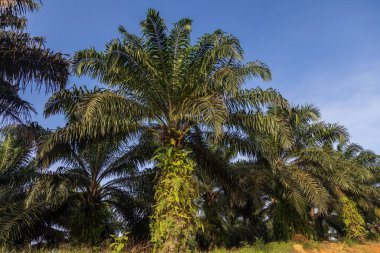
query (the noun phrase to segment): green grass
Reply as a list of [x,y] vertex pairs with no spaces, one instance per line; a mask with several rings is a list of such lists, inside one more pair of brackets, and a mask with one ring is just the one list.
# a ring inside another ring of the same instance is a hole
[[295,253],[295,252],[292,248],[292,242],[272,242],[274,243],[262,244],[258,244],[241,248],[228,250],[226,249],[217,249],[210,252],[212,253]]

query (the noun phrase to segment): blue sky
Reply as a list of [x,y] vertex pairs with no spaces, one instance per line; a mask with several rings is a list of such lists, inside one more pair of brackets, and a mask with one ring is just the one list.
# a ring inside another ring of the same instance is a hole
[[[286,0],[237,0],[233,1],[221,0],[195,0],[191,1],[169,0],[162,1],[134,0],[49,0],[45,0],[42,11],[29,15],[29,33],[46,37],[48,47],[72,55],[75,51],[93,46],[101,50],[105,43],[118,36],[117,27],[122,24],[132,33],[139,33],[139,23],[144,17],[148,8],[154,8],[160,11],[168,25],[183,17],[193,18],[193,41],[204,33],[211,32],[216,29],[221,29],[238,37],[245,51],[247,61],[259,59],[269,65],[273,74],[273,81],[265,84],[256,79],[247,83],[247,88],[259,85],[263,87],[272,87],[278,90],[293,104],[313,103],[321,109],[323,119],[329,122],[337,122],[346,126],[351,134],[351,140],[380,153],[380,0]],[[64,123],[62,117],[43,118],[42,109],[48,97],[43,94],[26,92],[23,96],[34,104],[40,113],[35,118],[47,127],[53,128]],[[72,77],[69,84],[93,86],[96,82],[87,78],[80,79]]]

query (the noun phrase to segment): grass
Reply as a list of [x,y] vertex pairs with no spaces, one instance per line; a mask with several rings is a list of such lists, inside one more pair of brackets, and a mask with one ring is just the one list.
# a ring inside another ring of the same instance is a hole
[[320,249],[320,243],[315,241],[307,241],[302,243],[303,249],[307,250]]
[[272,242],[274,243],[262,244],[264,243],[259,243],[252,246],[249,246],[241,248],[228,250],[226,249],[217,249],[210,252],[213,253],[292,253],[296,252],[292,249],[292,242]]

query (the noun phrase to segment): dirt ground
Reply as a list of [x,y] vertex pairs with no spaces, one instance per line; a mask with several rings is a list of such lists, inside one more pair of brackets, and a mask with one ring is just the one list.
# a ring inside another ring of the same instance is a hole
[[325,242],[327,243],[321,243],[318,247],[317,249],[304,249],[304,247],[300,244],[294,244],[293,247],[294,251],[298,253],[380,253],[380,243],[374,243],[356,244],[351,246],[343,244],[333,243],[329,243]]

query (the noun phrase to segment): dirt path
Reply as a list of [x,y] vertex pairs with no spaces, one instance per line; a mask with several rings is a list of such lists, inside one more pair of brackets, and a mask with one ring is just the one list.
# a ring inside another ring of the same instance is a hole
[[317,247],[319,248],[311,249],[304,249],[304,247],[300,244],[294,244],[293,247],[294,251],[298,253],[380,253],[380,243],[368,243],[360,245],[355,245],[349,246],[344,244],[336,243],[322,243]]

